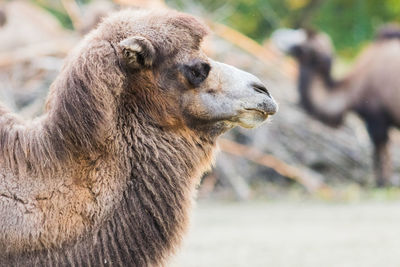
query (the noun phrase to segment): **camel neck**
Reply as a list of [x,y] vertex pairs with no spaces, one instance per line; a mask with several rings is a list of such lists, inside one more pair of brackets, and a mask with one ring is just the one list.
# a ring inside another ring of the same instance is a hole
[[[121,120],[119,131],[121,135],[117,145],[126,149],[122,155],[127,168],[126,187],[122,194],[121,200],[102,225],[97,234],[97,243],[90,240],[86,241],[91,249],[88,253],[96,256],[92,258],[92,262],[99,264],[103,262],[112,262],[116,265],[127,266],[160,266],[173,251],[175,246],[180,243],[182,235],[186,232],[189,221],[189,217],[196,186],[199,184],[201,174],[209,167],[214,147],[212,143],[190,140],[181,136],[177,136],[175,132],[161,130],[156,126],[143,123],[148,121],[134,113],[123,112],[123,114],[131,114]],[[129,121],[131,126],[126,126]]]
[[341,125],[344,114],[348,107],[349,101],[346,90],[342,90],[346,82],[340,81],[334,81],[330,73],[330,68],[326,70],[318,70],[310,66],[300,65],[300,69],[298,85],[299,89],[300,103],[307,112],[323,122],[333,126]]
[[109,203],[116,203],[104,213],[104,217],[83,235],[76,240],[64,244],[59,248],[53,248],[49,250],[27,252],[22,255],[13,255],[3,261],[5,264],[22,263],[44,266],[58,265],[63,266],[161,266],[180,241],[187,228],[189,220],[189,214],[196,187],[200,181],[200,176],[210,165],[214,144],[199,140],[190,140],[176,135],[176,133],[163,131],[154,126],[141,124],[142,119],[132,114],[120,121],[114,143],[115,150],[111,152],[119,155],[119,168],[117,177],[123,179],[125,184],[120,193],[109,192]]
[[[210,163],[213,146],[209,143],[195,142],[179,136],[172,132],[162,131],[153,126],[134,123],[134,125],[121,131],[127,133],[122,136],[124,147],[130,148],[125,154],[128,167],[128,174],[127,187],[123,193],[120,205],[102,227],[98,234],[103,245],[102,249],[111,252],[101,255],[104,261],[114,260],[122,265],[157,266],[161,264],[172,251],[175,245],[180,243],[181,235],[185,233],[189,219],[189,214],[196,185],[198,185],[200,176]],[[138,122],[143,120],[132,117],[129,121]]]

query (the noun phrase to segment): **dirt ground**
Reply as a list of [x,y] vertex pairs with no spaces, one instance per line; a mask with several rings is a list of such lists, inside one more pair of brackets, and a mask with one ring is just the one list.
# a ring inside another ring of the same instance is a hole
[[235,203],[200,201],[195,209],[190,233],[186,236],[184,246],[172,262],[171,267],[240,267],[244,266],[301,267],[319,267],[323,266],[336,267],[393,267],[400,266],[400,201],[391,202],[383,201],[367,201],[355,204],[341,203],[329,203],[309,201],[300,203],[292,201]]

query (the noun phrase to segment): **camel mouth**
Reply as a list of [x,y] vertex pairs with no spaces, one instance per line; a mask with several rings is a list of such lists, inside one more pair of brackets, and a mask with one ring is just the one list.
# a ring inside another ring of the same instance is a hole
[[270,115],[274,115],[276,112],[276,110],[268,111],[263,110],[254,108],[245,108],[246,111],[252,112],[259,113],[267,118]]
[[271,115],[275,113],[276,112],[261,110],[262,109],[250,108],[245,108],[240,114],[235,122],[238,126],[240,126],[244,128],[255,128],[259,126],[265,122],[268,118],[270,114]]

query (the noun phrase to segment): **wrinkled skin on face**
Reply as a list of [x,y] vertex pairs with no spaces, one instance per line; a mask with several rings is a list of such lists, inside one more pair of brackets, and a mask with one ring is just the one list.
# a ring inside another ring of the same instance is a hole
[[120,42],[120,52],[123,64],[128,70],[133,86],[136,79],[145,79],[154,85],[152,92],[146,92],[144,97],[140,97],[141,101],[148,99],[151,103],[143,103],[143,109],[148,109],[148,114],[153,114],[153,119],[163,126],[171,127],[184,125],[197,131],[215,132],[219,134],[237,125],[248,128],[256,127],[265,121],[269,115],[275,114],[277,110],[277,104],[261,81],[251,74],[240,70],[229,65],[214,61],[205,55],[200,48],[192,49],[185,49],[173,55],[163,56],[157,55],[157,49],[152,46],[151,42],[140,36],[133,36]]

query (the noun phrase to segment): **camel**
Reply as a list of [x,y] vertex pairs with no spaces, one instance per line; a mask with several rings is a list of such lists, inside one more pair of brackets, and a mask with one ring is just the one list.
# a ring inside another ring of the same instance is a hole
[[210,169],[216,148],[216,140],[219,135],[238,125],[249,128],[258,126],[277,111],[277,104],[261,81],[251,74],[208,58],[201,50],[201,44],[208,31],[205,25],[192,16],[173,11],[123,10],[107,18],[80,43],[67,58],[61,72],[50,88],[45,114],[31,121],[23,120],[0,105],[0,266],[162,266],[179,245],[189,223],[191,205],[202,173]]
[[388,185],[390,181],[391,167],[389,148],[389,137],[388,132],[390,127],[400,127],[400,109],[398,105],[400,101],[400,77],[395,70],[400,69],[400,27],[393,25],[387,25],[378,31],[376,40],[365,48],[359,57],[350,73],[345,77],[338,81],[331,76],[331,68],[333,60],[333,46],[328,35],[309,30],[283,30],[275,33],[273,38],[281,49],[288,52],[297,60],[299,67],[298,87],[300,96],[300,102],[303,108],[317,119],[331,126],[336,127],[342,124],[344,116],[351,111],[359,115],[364,121],[371,140],[374,146],[373,160],[376,184],[379,187]]

